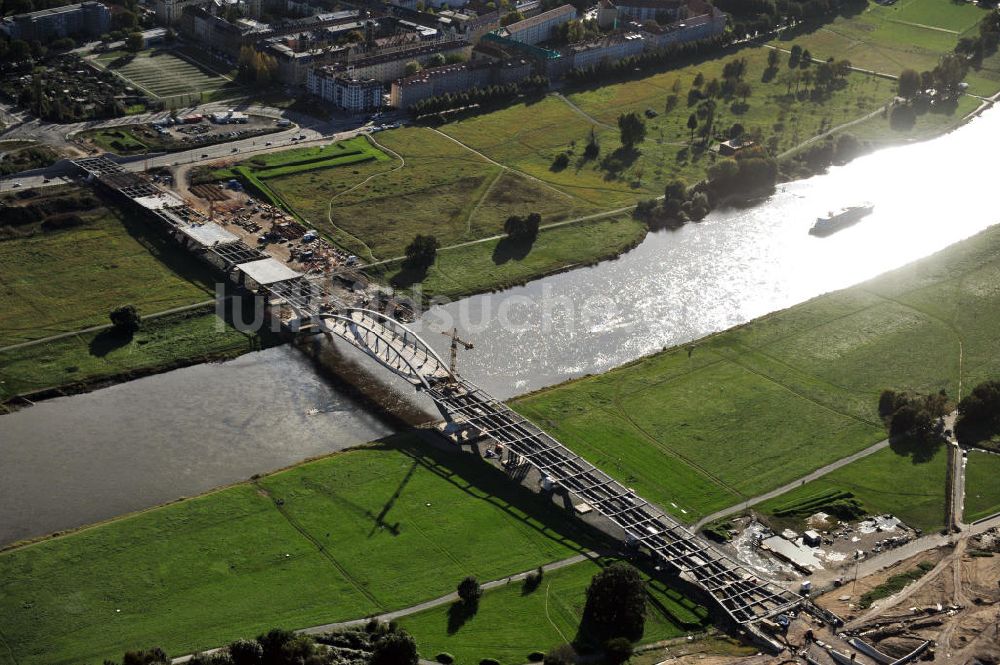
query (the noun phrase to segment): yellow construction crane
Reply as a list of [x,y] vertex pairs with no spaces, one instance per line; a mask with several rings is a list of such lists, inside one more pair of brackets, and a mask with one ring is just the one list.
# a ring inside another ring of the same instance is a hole
[[456,369],[458,345],[460,344],[467,350],[472,350],[475,346],[470,342],[468,342],[458,337],[457,332],[457,328],[453,328],[452,333],[442,332],[440,333],[451,338],[450,351],[450,373],[453,379],[457,377]]

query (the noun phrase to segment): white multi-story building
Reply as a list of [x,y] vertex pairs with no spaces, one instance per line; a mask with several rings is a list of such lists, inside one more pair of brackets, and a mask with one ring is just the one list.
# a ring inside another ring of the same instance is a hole
[[559,7],[509,25],[502,29],[500,34],[514,41],[532,45],[547,41],[553,38],[555,29],[560,26],[576,18],[576,10],[572,5],[566,4]]
[[648,46],[642,34],[629,33],[609,36],[595,41],[578,44],[569,47],[567,56],[571,57],[572,68],[583,69],[598,65],[604,61],[613,62],[642,52]]
[[338,109],[354,113],[369,111],[381,108],[383,96],[383,86],[378,80],[355,78],[348,73],[336,72],[331,68],[315,68],[309,71],[307,79],[307,88],[310,93],[326,101],[331,102]]

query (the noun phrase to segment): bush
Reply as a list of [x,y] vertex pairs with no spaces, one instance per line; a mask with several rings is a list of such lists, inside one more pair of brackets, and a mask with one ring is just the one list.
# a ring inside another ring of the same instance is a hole
[[451,654],[446,652],[443,652],[436,655],[435,660],[440,663],[444,665],[450,665],[454,662],[454,658]]
[[411,635],[405,631],[397,630],[386,634],[376,641],[370,662],[371,665],[417,665],[419,659],[415,642]]

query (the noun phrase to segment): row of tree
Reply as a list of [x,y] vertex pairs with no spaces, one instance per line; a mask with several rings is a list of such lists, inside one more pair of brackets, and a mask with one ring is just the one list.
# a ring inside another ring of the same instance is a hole
[[[393,624],[384,624],[373,619],[362,628],[344,630],[315,637],[284,629],[273,629],[253,639],[239,639],[211,654],[196,654],[188,661],[192,665],[417,665],[419,659],[415,641],[409,633]],[[162,648],[127,651],[120,662],[105,660],[103,665],[169,665],[171,660]]]
[[912,69],[905,69],[900,73],[898,81],[898,92],[899,96],[909,101],[914,100],[928,90],[933,89],[940,91],[946,95],[956,95],[960,89],[960,85],[968,71],[968,61],[962,56],[955,54],[946,54],[941,59],[936,67],[932,70],[919,73]]
[[979,34],[973,37],[962,37],[958,42],[954,50],[956,54],[966,57],[972,66],[977,68],[981,66],[983,58],[997,51],[1000,40],[1000,9],[994,9],[980,21],[978,28]]
[[838,13],[863,8],[868,4],[862,0],[717,0],[713,3],[720,9],[728,13],[733,36],[738,39],[756,35],[769,33],[781,26],[803,22],[818,23],[828,21]]
[[661,228],[674,228],[690,221],[699,221],[707,215],[711,207],[707,193],[698,188],[689,189],[681,179],[674,179],[666,185],[663,199],[659,201],[655,199],[642,200],[638,203],[634,212],[635,217],[643,221],[653,230]]
[[720,159],[708,168],[706,186],[712,200],[728,196],[743,196],[767,193],[772,192],[777,181],[778,171],[777,161],[761,147],[753,146],[742,150],[733,158]]
[[419,116],[439,113],[455,109],[477,106],[487,108],[504,102],[508,102],[523,94],[535,94],[548,88],[549,80],[546,76],[535,75],[516,83],[500,84],[474,88],[455,94],[449,93],[420,100],[409,106],[408,111],[415,116]]

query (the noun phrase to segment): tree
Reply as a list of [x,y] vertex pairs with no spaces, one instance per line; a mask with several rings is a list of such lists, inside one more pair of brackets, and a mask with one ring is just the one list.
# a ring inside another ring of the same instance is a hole
[[931,420],[927,412],[913,404],[906,404],[900,408],[891,416],[889,433],[892,438],[909,435],[923,435],[931,430]]
[[510,238],[510,239],[516,242],[533,242],[537,237],[541,220],[540,213],[534,212],[524,217],[515,215],[508,217],[503,228]]
[[749,83],[744,81],[741,81],[735,85],[734,94],[740,97],[742,102],[745,104],[746,102],[746,98],[752,94],[752,87]]
[[921,78],[919,73],[912,69],[905,69],[899,74],[898,85],[898,92],[899,96],[909,100],[915,97],[920,90],[921,82]]
[[702,73],[698,71],[691,85],[695,88],[700,88],[704,81],[704,77]]
[[800,45],[794,44],[791,49],[789,55],[788,66],[790,69],[794,69],[798,67],[801,61],[803,51]]
[[138,19],[135,13],[127,10],[123,10],[112,15],[111,25],[113,29],[119,30],[132,31],[136,30],[139,24]]
[[277,665],[282,662],[282,652],[285,646],[293,640],[296,635],[293,631],[285,629],[275,628],[266,633],[259,636],[256,641],[260,645],[262,656],[261,661],[270,665]]
[[600,146],[593,128],[592,126],[591,129],[587,144],[584,151],[584,157],[589,160],[595,159],[600,154]]
[[263,655],[263,649],[260,643],[255,640],[251,640],[241,639],[229,644],[227,649],[234,665],[262,665]]
[[644,630],[646,604],[646,596],[643,582],[638,570],[626,562],[616,562],[595,575],[586,591],[586,601],[581,624],[581,633],[591,636],[601,641],[622,636],[632,641],[637,641],[642,637]]
[[768,52],[767,61],[767,67],[772,70],[777,68],[779,62],[780,56],[779,52],[775,49],[773,49]]
[[958,405],[959,421],[959,426],[965,428],[983,429],[984,428],[993,429],[1000,426],[1000,381],[987,381],[975,386],[971,393],[961,400]]
[[477,603],[483,592],[481,586],[478,582],[477,578],[473,576],[468,576],[459,583],[457,590],[458,595],[462,602],[468,605],[473,605]]
[[130,52],[134,53],[142,50],[145,44],[143,36],[140,32],[131,32],[125,40],[125,49]]
[[419,658],[415,641],[409,633],[399,628],[385,634],[376,640],[370,660],[370,665],[417,665]]
[[645,139],[646,135],[646,125],[644,119],[636,112],[622,113],[618,119],[621,141],[624,146],[631,148]]
[[690,132],[690,136],[689,141],[693,141],[693,137],[694,133],[698,126],[698,121],[696,116],[693,112],[689,117],[687,121],[687,126]]
[[122,661],[122,665],[168,665],[171,661],[165,652],[157,646],[151,649],[131,651],[125,652]]
[[406,247],[405,254],[404,266],[411,269],[424,270],[428,269],[434,262],[436,258],[436,254],[439,244],[437,240],[434,236],[428,235],[427,236],[418,234],[410,244]]
[[687,189],[685,182],[681,179],[675,178],[667,183],[665,187],[664,196],[665,200],[679,200],[683,201],[686,197]]
[[19,39],[15,39],[10,42],[7,54],[7,59],[9,62],[16,63],[22,62],[28,60],[31,56],[31,50],[30,45],[26,41]]
[[808,49],[804,49],[801,54],[800,67],[805,68],[809,67],[812,63],[812,54]]
[[737,122],[730,127],[729,134],[730,139],[737,139],[742,136],[745,132],[745,128],[742,124]]
[[442,66],[446,64],[446,59],[443,53],[435,53],[429,57],[427,63],[429,67],[435,67]]
[[968,66],[966,61],[960,57],[954,54],[945,54],[932,72],[937,87],[948,92],[955,92],[965,76]]
[[420,63],[416,61],[408,61],[405,66],[405,75],[408,76],[415,74],[421,71],[422,67]]
[[524,15],[519,11],[515,10],[508,13],[502,17],[501,22],[501,26],[505,27],[511,24],[524,20]]
[[632,642],[622,636],[617,638],[613,638],[607,641],[604,649],[607,662],[611,665],[620,665],[630,659],[633,654],[633,647]]
[[134,305],[129,304],[117,307],[110,312],[110,320],[115,331],[122,334],[131,334],[138,330],[141,322],[141,318],[138,311]]

